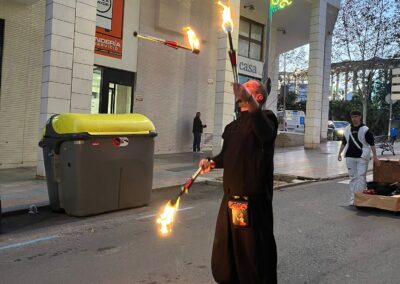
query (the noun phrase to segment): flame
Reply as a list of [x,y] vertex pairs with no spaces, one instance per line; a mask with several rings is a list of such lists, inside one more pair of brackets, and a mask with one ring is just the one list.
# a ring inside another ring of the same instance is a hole
[[223,16],[222,28],[226,33],[228,32],[232,32],[233,30],[233,22],[231,16],[231,8],[225,5],[220,1],[218,1],[218,5],[222,6],[224,8],[222,16]]
[[188,36],[190,46],[192,50],[199,50],[200,45],[199,40],[196,35],[196,33],[190,28],[192,27],[185,27],[184,29],[186,32]]
[[157,220],[156,222],[160,225],[160,232],[162,235],[166,235],[172,232],[172,226],[174,219],[175,216],[179,206],[179,202],[180,198],[179,197],[174,205],[171,204],[171,201],[167,201],[169,202],[165,205],[163,212]]

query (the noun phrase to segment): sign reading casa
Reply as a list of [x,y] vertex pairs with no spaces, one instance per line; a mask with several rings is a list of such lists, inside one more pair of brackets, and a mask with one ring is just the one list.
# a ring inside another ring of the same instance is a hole
[[115,58],[122,59],[123,27],[124,0],[98,0],[97,3],[96,32],[95,53],[98,54]]
[[248,58],[240,56],[237,57],[239,73],[245,75],[257,78],[262,78],[263,64],[262,62]]

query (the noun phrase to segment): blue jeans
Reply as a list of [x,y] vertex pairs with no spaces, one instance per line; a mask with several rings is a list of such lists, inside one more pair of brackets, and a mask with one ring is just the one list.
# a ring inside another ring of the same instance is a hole
[[194,138],[193,143],[193,152],[200,152],[200,148],[201,138],[202,133],[193,133]]

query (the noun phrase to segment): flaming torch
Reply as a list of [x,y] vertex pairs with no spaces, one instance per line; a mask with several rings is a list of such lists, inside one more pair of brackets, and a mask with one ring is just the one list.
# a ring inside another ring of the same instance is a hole
[[197,177],[200,173],[202,169],[200,166],[197,171],[191,176],[181,188],[180,192],[179,193],[173,200],[169,200],[167,204],[166,204],[162,213],[157,220],[157,224],[159,224],[160,229],[160,233],[165,236],[166,235],[172,232],[172,227],[175,215],[178,210],[180,198],[184,193],[188,193],[188,191],[191,186],[194,182]]
[[229,56],[232,68],[234,80],[236,82],[238,82],[237,64],[236,61],[236,52],[234,48],[233,47],[232,36],[231,34],[233,30],[233,22],[231,16],[231,12],[230,7],[229,7],[225,5],[220,1],[218,1],[218,5],[222,6],[224,10],[223,9],[222,18],[223,16],[222,28],[225,33],[227,33],[229,41],[230,48],[229,52]]
[[173,41],[162,39],[147,35],[141,34],[135,31],[133,34],[136,37],[150,41],[159,43],[172,48],[177,49],[182,49],[190,51],[194,54],[199,54],[200,52],[199,46],[200,48],[199,40],[197,37],[195,32],[189,27],[185,27],[184,29],[188,35],[190,47],[179,43],[175,41]]

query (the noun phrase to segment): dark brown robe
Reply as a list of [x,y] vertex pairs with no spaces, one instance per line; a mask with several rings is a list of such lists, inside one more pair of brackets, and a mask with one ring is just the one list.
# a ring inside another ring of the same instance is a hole
[[[226,126],[223,135],[224,143],[220,154],[212,158],[215,162],[217,168],[224,168],[223,184],[224,194],[217,219],[212,256],[212,272],[215,280],[219,283],[277,283],[276,271],[277,259],[276,245],[273,233],[273,216],[272,207],[273,185],[273,164],[274,146],[278,125],[277,119],[273,112],[259,110],[251,113],[243,112],[239,118]],[[232,222],[231,211],[228,207],[228,202],[234,196],[246,196],[248,200],[248,210],[249,226],[245,228],[234,226]]]

